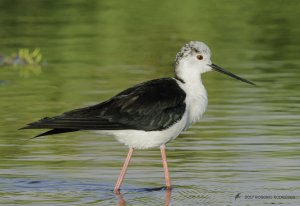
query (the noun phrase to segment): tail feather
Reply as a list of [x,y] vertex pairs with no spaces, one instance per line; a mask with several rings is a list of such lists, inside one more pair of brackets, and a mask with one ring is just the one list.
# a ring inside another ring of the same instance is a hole
[[20,129],[62,129],[83,130],[104,130],[123,129],[129,129],[129,127],[120,123],[114,122],[110,122],[110,120],[109,119],[97,118],[72,118],[61,116],[56,116],[58,117],[48,118],[44,118],[35,122],[30,123],[26,126]]
[[34,138],[36,138],[42,136],[57,134],[61,133],[72,132],[79,131],[76,129],[53,129],[48,131],[46,132],[45,132],[33,137]]

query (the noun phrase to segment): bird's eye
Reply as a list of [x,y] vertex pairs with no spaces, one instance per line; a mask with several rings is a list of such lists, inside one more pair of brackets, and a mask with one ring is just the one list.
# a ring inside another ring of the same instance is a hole
[[203,56],[201,55],[197,55],[197,59],[200,60],[204,59],[203,58]]

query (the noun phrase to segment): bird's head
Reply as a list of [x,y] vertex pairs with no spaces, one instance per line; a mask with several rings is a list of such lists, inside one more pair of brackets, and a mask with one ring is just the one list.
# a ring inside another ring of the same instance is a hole
[[176,66],[182,66],[192,71],[192,70],[196,70],[201,73],[203,73],[211,70],[212,69],[209,65],[211,64],[211,52],[208,46],[202,42],[194,41],[192,41],[187,44],[181,48],[180,52],[177,53],[175,61]]
[[180,52],[177,53],[175,61],[176,75],[184,79],[188,79],[197,75],[197,74],[201,74],[212,70],[222,73],[249,84],[255,85],[254,83],[238,76],[214,64],[212,64],[211,57],[211,52],[209,48],[205,43],[197,41],[192,41],[187,44],[181,48]]

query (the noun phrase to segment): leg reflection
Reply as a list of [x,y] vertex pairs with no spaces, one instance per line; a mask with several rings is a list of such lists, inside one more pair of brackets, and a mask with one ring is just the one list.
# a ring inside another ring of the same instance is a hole
[[171,191],[172,191],[169,187],[169,190],[167,187],[166,191],[165,200],[165,206],[169,206],[171,199]]
[[[172,190],[167,188],[165,190],[165,203],[164,201],[165,205],[164,203],[165,206],[169,206],[171,201],[171,196]],[[119,192],[114,194],[117,196],[118,200],[118,206],[126,206],[126,202],[124,196]],[[157,191],[156,189],[154,190],[150,190],[153,191]],[[149,189],[148,191],[150,191]]]
[[118,206],[125,206],[126,204],[126,202],[123,196],[120,192],[114,194],[117,196],[118,200]]

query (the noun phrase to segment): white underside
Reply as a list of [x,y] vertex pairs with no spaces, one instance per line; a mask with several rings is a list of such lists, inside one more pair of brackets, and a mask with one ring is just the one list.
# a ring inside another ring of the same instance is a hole
[[153,131],[131,130],[125,130],[109,131],[107,130],[102,132],[109,135],[113,135],[118,141],[130,147],[132,147],[138,149],[143,149],[155,147],[159,147],[160,145],[165,144],[174,139],[184,130],[185,126],[185,122],[184,120],[180,120],[180,121],[176,123],[167,129],[166,130],[158,131]]
[[[186,104],[186,111],[180,121],[176,122],[175,124],[168,128],[164,130],[160,131],[153,131],[131,130],[104,130],[99,132],[109,135],[112,135],[120,142],[130,147],[138,149],[143,149],[155,147],[165,144],[174,139],[183,131],[189,128],[192,123],[199,121],[201,117],[205,111],[207,106],[207,96],[206,91],[200,80],[198,85],[192,85],[182,84],[181,82],[177,81],[180,86],[187,94],[185,102]],[[195,87],[197,88],[191,88],[191,86]]]

